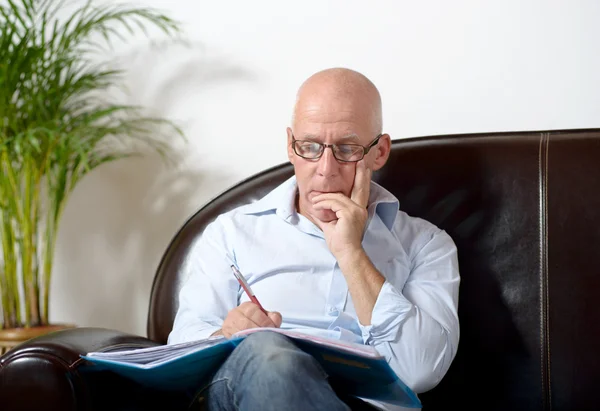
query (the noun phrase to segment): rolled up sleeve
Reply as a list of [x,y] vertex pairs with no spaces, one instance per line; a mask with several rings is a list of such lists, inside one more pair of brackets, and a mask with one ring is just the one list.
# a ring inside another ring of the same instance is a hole
[[396,340],[400,329],[400,325],[404,320],[409,312],[413,309],[413,305],[400,293],[396,291],[390,282],[386,281],[383,285],[381,289],[372,312],[370,325],[360,325],[362,332],[363,340],[365,344],[374,344],[375,342],[390,341]]
[[387,280],[381,289],[373,309],[370,325],[360,325],[364,343],[375,346],[381,354],[386,357],[392,368],[407,385],[417,392],[423,392],[435,387],[446,373],[456,353],[459,339],[459,326],[457,310],[459,285],[460,281],[456,247],[448,234],[439,229],[412,259],[411,272],[402,290],[397,289]]

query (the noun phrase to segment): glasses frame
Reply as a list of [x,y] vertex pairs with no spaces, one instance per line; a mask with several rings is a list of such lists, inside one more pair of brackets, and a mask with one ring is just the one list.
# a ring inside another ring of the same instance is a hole
[[[318,160],[322,157],[324,153],[326,148],[331,148],[333,156],[338,162],[349,163],[354,163],[360,161],[367,155],[371,148],[377,145],[380,139],[384,135],[381,133],[374,138],[369,144],[365,146],[358,144],[347,143],[341,144],[327,144],[314,141],[310,140],[296,140],[294,135],[292,132],[292,147],[295,154],[302,158],[309,160]],[[357,160],[346,160],[340,159],[336,156],[336,152],[333,148],[339,146],[355,146],[360,147],[364,150],[361,158]],[[316,157],[306,157],[298,153],[296,146],[296,142],[307,142],[314,143],[320,145],[321,150],[320,154]]]

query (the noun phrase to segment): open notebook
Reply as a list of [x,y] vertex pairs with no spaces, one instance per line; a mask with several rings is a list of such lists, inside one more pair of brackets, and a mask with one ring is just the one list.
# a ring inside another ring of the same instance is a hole
[[240,342],[252,333],[269,331],[285,334],[294,341],[299,348],[312,355],[317,359],[331,379],[341,382],[351,395],[389,403],[410,408],[420,408],[421,404],[416,394],[401,381],[374,347],[341,340],[335,337],[327,331],[289,330],[274,328],[254,328],[239,332],[230,339],[220,336],[191,342],[138,349],[107,352],[91,352],[81,357],[87,360],[89,368],[96,370],[109,370],[153,388],[167,390],[194,390],[207,380]]

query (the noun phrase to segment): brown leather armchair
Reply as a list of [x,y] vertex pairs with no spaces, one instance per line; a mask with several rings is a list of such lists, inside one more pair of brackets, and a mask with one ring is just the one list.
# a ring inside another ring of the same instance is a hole
[[[599,410],[600,402],[596,387],[600,377],[600,269],[597,257],[600,244],[600,129],[437,136],[394,141],[390,162],[373,178],[398,196],[402,210],[428,220],[449,232],[458,246],[462,278],[459,306],[461,337],[458,353],[446,377],[435,389],[421,395],[424,410],[469,409],[504,410]],[[256,200],[292,174],[292,167],[286,163],[249,178],[214,199],[188,220],[170,243],[156,272],[149,308],[147,338],[104,329],[84,328],[58,332],[24,343],[0,358],[0,406],[6,410],[87,410],[110,409],[106,398],[119,392],[131,399],[128,383],[106,373],[88,374],[80,355],[86,352],[165,344],[177,307],[177,294],[182,282],[180,268],[189,255],[190,247],[206,225],[220,213],[247,202]]]

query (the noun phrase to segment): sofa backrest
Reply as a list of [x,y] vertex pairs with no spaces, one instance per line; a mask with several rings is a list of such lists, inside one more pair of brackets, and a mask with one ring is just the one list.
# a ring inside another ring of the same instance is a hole
[[[447,375],[437,387],[421,396],[425,410],[460,408],[498,410],[600,409],[600,396],[596,395],[596,384],[600,379],[600,263],[595,258],[600,249],[600,130],[561,130],[438,136],[394,140],[388,165],[374,175],[374,179],[398,197],[401,209],[412,215],[425,218],[448,232],[457,244],[462,281],[459,302],[461,336],[457,355]],[[203,207],[187,221],[173,239],[158,268],[152,290],[148,322],[148,337],[165,343],[177,309],[177,296],[183,280],[182,270],[192,245],[217,215],[240,205],[257,200],[294,173],[289,163],[265,171],[234,186]]]

